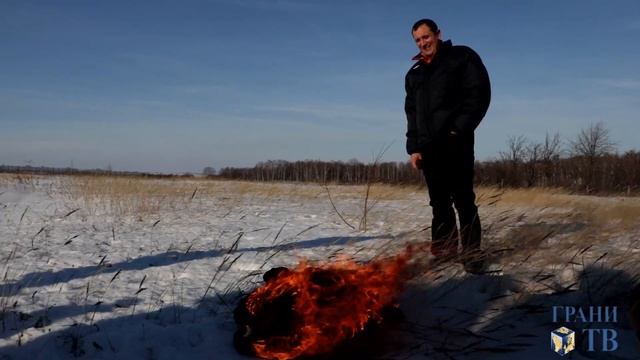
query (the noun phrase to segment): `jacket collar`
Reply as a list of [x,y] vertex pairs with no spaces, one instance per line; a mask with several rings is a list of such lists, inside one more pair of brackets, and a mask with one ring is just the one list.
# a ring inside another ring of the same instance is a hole
[[[444,50],[445,52],[449,50],[452,46],[452,44],[451,40],[447,40],[443,42],[442,40],[439,40],[438,45],[438,49],[434,58],[434,59],[440,56],[438,55]],[[422,61],[423,59],[421,53],[419,53],[413,57],[412,60],[415,61]]]

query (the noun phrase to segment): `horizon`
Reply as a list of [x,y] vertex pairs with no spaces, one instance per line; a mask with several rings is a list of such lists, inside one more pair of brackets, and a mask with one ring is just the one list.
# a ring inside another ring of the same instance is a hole
[[381,148],[391,145],[381,161],[407,161],[405,150],[404,77],[417,50],[410,36],[410,27],[418,18],[432,17],[443,31],[443,39],[470,46],[479,53],[492,79],[492,103],[476,134],[476,160],[498,158],[511,136],[523,135],[533,141],[542,141],[547,133],[559,132],[563,142],[572,139],[591,124],[603,122],[619,152],[638,149],[636,135],[640,130],[636,117],[640,102],[640,47],[631,45],[640,31],[640,2],[620,1],[610,4],[593,1],[514,3],[505,0],[485,2],[369,2],[230,0],[175,2],[62,2],[12,1],[0,3],[0,40],[5,44],[0,61],[0,108],[0,165],[21,166],[67,167],[165,173],[199,173],[204,167],[251,167],[268,160],[305,161],[372,161]]

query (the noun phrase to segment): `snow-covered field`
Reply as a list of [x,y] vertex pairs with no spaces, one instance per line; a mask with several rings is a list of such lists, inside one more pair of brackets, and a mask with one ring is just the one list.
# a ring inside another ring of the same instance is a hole
[[[429,240],[430,211],[424,189],[372,185],[364,227],[365,187],[251,183],[194,179],[156,180],[98,177],[60,177],[0,175],[0,359],[241,359],[230,342],[235,328],[231,312],[239,296],[260,284],[262,273],[275,265],[292,267],[301,260],[322,261],[350,258],[360,261],[400,252],[407,244]],[[619,347],[615,352],[588,352],[583,341],[567,358],[640,359],[640,347],[628,320],[629,292],[640,276],[640,200],[635,198],[600,198],[568,195],[546,191],[499,191],[486,189],[479,191],[480,212],[485,232],[484,243],[491,266],[489,275],[467,275],[456,262],[432,268],[428,253],[417,259],[419,270],[397,302],[407,319],[396,329],[381,359],[548,359],[559,357],[550,350],[550,331],[565,325],[580,333],[589,323],[552,323],[552,306],[618,305],[618,322],[606,325],[617,330]]]

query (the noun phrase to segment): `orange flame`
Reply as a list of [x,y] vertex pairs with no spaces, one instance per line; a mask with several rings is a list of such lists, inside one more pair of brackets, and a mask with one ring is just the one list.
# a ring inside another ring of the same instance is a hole
[[[274,336],[264,340],[256,341],[253,345],[256,355],[263,358],[282,360],[318,354],[330,351],[340,342],[353,336],[364,328],[369,321],[380,321],[382,308],[392,304],[400,293],[406,279],[407,267],[412,247],[408,247],[403,253],[392,258],[373,261],[366,264],[358,264],[352,261],[345,261],[317,266],[311,266],[305,262],[300,263],[294,270],[278,274],[276,278],[257,289],[248,298],[246,304],[248,312],[255,315],[265,303],[282,296],[293,295],[294,299],[292,311],[296,316],[295,328],[291,333],[284,336]],[[319,284],[317,280],[319,276],[323,279]]]

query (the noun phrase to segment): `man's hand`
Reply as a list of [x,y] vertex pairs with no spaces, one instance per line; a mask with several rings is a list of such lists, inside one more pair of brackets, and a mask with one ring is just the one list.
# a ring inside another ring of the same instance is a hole
[[421,169],[422,167],[422,163],[421,165],[422,160],[422,156],[421,153],[414,153],[410,155],[410,157],[409,161],[414,169]]

